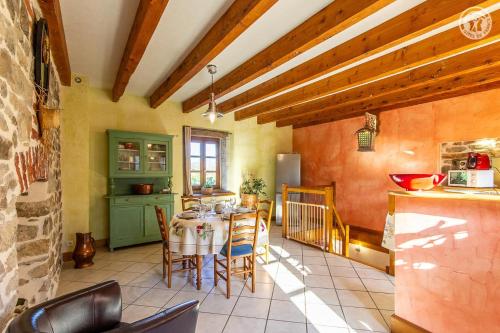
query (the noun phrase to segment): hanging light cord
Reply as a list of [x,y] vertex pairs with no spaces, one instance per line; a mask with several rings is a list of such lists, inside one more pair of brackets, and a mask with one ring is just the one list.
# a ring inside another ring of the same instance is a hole
[[[214,74],[212,72],[211,75],[211,92],[214,93],[214,83],[213,78]],[[215,100],[215,97],[214,98]]]

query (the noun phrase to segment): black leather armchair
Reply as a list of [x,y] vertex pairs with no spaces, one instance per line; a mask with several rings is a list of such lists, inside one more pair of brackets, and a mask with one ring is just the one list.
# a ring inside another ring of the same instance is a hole
[[8,333],[98,333],[102,332],[115,333],[128,332],[143,333],[195,333],[198,310],[198,301],[190,301],[165,310],[145,319],[129,324],[121,322],[122,304],[120,287],[116,281],[109,281],[62,296],[40,304],[27,310],[12,321],[7,330]]

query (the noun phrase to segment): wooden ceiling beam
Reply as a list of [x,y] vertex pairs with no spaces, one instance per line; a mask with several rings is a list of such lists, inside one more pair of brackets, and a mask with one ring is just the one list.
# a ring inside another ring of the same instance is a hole
[[306,117],[310,115],[314,115],[319,110],[330,110],[339,109],[357,103],[393,93],[397,91],[406,91],[426,85],[433,82],[437,82],[451,76],[465,73],[469,70],[476,70],[479,68],[486,68],[500,61],[500,43],[496,43],[421,67],[417,68],[367,84],[313,101],[295,106],[272,112],[263,114],[257,117],[257,123],[262,124],[297,117]]
[[[355,1],[343,0],[337,0],[314,15],[269,46],[214,83],[214,92],[218,98],[238,88],[273,69],[327,39],[344,30],[387,5],[395,0],[359,0]],[[208,103],[208,97],[210,93],[210,86],[183,102],[183,112],[190,112]]]
[[403,103],[411,103],[416,101],[420,104],[422,99],[436,100],[442,98],[442,94],[455,92],[495,82],[500,81],[498,74],[500,67],[500,61],[489,66],[472,69],[440,79],[422,86],[395,92],[356,103],[343,108],[321,110],[309,115],[285,119],[277,122],[276,126],[280,127],[301,124],[311,124],[333,119],[354,117],[365,112],[379,111],[382,109],[392,109],[396,105],[400,105]]
[[[500,80],[497,78],[496,80],[471,86],[463,87],[459,87],[456,89],[435,94],[416,99],[389,105],[378,109],[370,110],[370,113],[377,114],[386,111],[404,108],[407,107],[456,97],[484,91],[500,88]],[[356,114],[338,116],[327,119],[322,119],[307,123],[297,123],[293,125],[293,129],[295,129],[318,125],[325,123],[363,116],[365,112],[358,111]]]
[[71,86],[71,69],[67,47],[62,17],[59,0],[39,0],[39,3],[43,16],[47,21],[50,39],[50,47],[61,83],[65,86]]
[[170,75],[154,92],[150,98],[150,103],[151,107],[156,108],[179,89],[196,74],[201,70],[214,58],[219,54],[232,42],[278,1],[276,0],[235,0],[229,8],[222,16],[212,27],[202,39],[186,57],[183,61]]
[[141,0],[138,6],[136,14],[120,64],[112,91],[112,101],[117,102],[123,94],[128,83],[132,75],[136,69],[143,55],[167,5],[169,0]]
[[[296,105],[315,99],[377,79],[400,72],[404,70],[446,57],[456,53],[488,43],[497,38],[500,31],[500,25],[493,25],[490,34],[481,40],[472,40],[464,36],[458,27],[448,30],[370,61],[307,85],[254,105],[242,109],[236,112],[235,119],[240,120],[275,110],[282,109],[289,106]],[[491,14],[493,21],[500,20],[500,11],[497,10]]]
[[473,0],[466,1],[444,0],[429,0],[370,30],[290,70],[220,104],[219,108],[223,113],[261,100],[272,95],[291,88],[308,81],[329,73],[350,64],[414,38],[457,19],[461,12],[468,7],[477,5],[488,6],[493,1]]

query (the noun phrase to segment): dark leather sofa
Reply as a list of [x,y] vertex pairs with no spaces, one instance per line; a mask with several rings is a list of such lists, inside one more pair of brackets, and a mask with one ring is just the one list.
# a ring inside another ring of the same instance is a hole
[[96,333],[100,332],[117,333],[126,332],[143,333],[195,333],[198,310],[198,301],[190,301],[165,310],[145,319],[129,324],[121,322],[122,307],[121,292],[118,282],[109,281],[56,298],[38,305],[27,310],[12,321],[7,330],[8,333]]

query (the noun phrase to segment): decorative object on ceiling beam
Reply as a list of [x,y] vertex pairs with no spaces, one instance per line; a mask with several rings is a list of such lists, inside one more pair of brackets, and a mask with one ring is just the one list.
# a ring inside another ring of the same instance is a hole
[[155,30],[168,3],[168,0],[141,0],[137,9],[136,15],[132,26],[115,81],[112,92],[112,101],[117,102],[123,94],[130,79],[142,58],[150,40]]
[[291,125],[297,123],[311,122],[323,118],[345,116],[362,111],[367,111],[371,108],[383,107],[409,99],[418,97],[422,94],[428,95],[441,92],[448,89],[459,87],[483,80],[488,80],[495,76],[495,69],[500,67],[500,43],[495,43],[433,63],[377,81],[297,106],[287,108],[257,116],[257,122],[261,124],[277,121],[278,127]]
[[277,0],[235,0],[229,8],[207,33],[182,62],[172,73],[154,92],[150,98],[150,103],[151,107],[156,108],[178,90],[185,84],[215,57],[219,54],[241,34],[277,2]]
[[[418,42],[402,48],[331,76],[257,104],[248,107],[238,111],[237,114],[256,115],[283,109],[287,107],[298,105],[364,84],[420,66],[441,60],[463,52],[500,41],[500,24],[494,24],[489,35],[480,40],[472,40],[464,36],[458,27],[450,29]],[[500,9],[491,14],[493,22],[500,21]]]
[[[266,48],[214,83],[215,93],[217,98],[229,93],[260,76],[268,72],[331,37],[355,24],[389,4],[395,0],[362,0],[352,1],[338,0],[330,4]],[[207,97],[211,88],[206,88],[183,102],[183,112],[189,112],[194,110],[209,102]]]
[[58,72],[61,83],[66,86],[71,86],[71,70],[68,53],[65,36],[64,29],[60,7],[59,0],[38,0],[43,16],[47,21],[51,41],[50,45],[55,64]]
[[222,118],[223,114],[217,111],[217,105],[215,99],[215,95],[213,89],[213,82],[214,84],[213,76],[217,73],[217,69],[216,65],[210,64],[206,66],[210,75],[211,75],[212,89],[210,93],[209,100],[209,105],[207,111],[206,111],[201,115],[208,118],[212,124],[214,123],[217,118]]
[[357,137],[358,147],[358,151],[363,152],[367,152],[374,151],[374,146],[375,138],[377,130],[377,119],[376,115],[367,112],[365,115],[365,126],[357,131],[355,133]]

